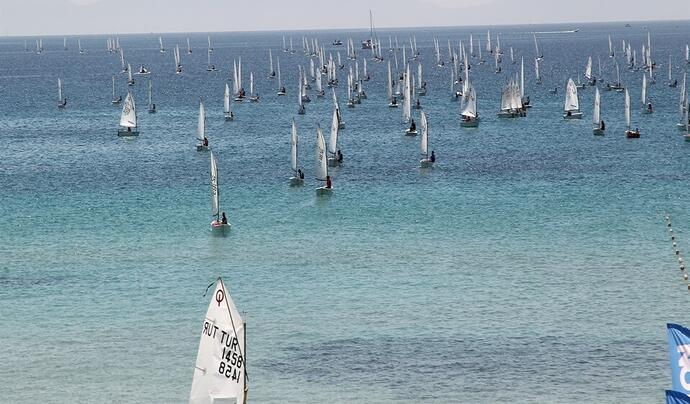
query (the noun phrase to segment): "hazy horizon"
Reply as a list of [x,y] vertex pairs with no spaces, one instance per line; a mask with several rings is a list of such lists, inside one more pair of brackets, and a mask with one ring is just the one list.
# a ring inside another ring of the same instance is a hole
[[606,3],[595,0],[580,0],[575,8],[569,8],[566,2],[542,0],[525,0],[519,3],[508,0],[411,0],[402,7],[394,0],[352,0],[339,5],[338,13],[331,13],[318,3],[301,0],[289,2],[252,2],[233,4],[219,0],[199,0],[192,2],[185,0],[123,0],[116,2],[109,0],[0,0],[0,33],[5,36],[66,36],[114,34],[237,32],[250,31],[341,30],[367,30],[369,25],[369,8],[372,12],[377,29],[402,29],[406,28],[557,24],[572,24],[634,22],[687,22],[690,18],[690,2],[679,0],[664,0],[655,2],[653,10],[645,6],[647,2],[638,1],[612,0]]

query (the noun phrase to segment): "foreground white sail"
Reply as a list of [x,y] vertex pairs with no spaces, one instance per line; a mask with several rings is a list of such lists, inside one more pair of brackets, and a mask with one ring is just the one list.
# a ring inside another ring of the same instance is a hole
[[245,361],[246,343],[245,322],[238,311],[221,278],[218,278],[214,291],[203,322],[199,346],[189,400],[189,404],[240,403],[245,402],[247,393],[246,378],[246,365]]
[[124,103],[120,121],[120,127],[121,127],[118,131],[118,136],[135,136],[139,135],[139,131],[137,129],[137,122],[136,105],[132,93],[128,92]]
[[478,127],[479,121],[479,117],[477,107],[476,93],[472,84],[468,84],[468,89],[463,95],[464,107],[461,113],[462,118],[461,123],[461,127]]
[[329,142],[328,147],[329,156],[328,159],[328,165],[332,167],[339,166],[342,161],[342,155],[340,151],[337,147],[339,126],[338,115],[337,111],[335,108],[332,115],[332,122]]

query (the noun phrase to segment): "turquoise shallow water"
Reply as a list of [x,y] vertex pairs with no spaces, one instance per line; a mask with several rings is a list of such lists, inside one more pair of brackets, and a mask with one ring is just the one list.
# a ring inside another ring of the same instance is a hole
[[[314,196],[313,163],[316,124],[329,128],[331,100],[313,98],[304,117],[294,114],[297,64],[309,65],[305,55],[280,53],[282,33],[214,34],[214,60],[221,72],[206,73],[205,35],[190,35],[196,53],[182,56],[186,74],[174,76],[171,52],[160,56],[154,35],[119,37],[133,68],[144,62],[151,69],[158,115],[140,114],[141,137],[130,141],[114,136],[120,110],[110,106],[110,76],[116,72],[120,94],[127,90],[117,57],[105,53],[105,37],[81,38],[89,54],[62,50],[62,38],[45,38],[45,54],[24,53],[22,38],[0,40],[0,291],[0,389],[2,402],[186,402],[189,393],[202,317],[210,298],[202,293],[221,274],[247,320],[250,400],[269,403],[376,402],[659,402],[670,385],[666,360],[665,322],[688,324],[687,295],[668,240],[663,214],[671,213],[681,249],[688,249],[688,147],[676,129],[678,90],[664,86],[668,53],[674,55],[674,77],[682,78],[681,52],[690,38],[688,23],[649,24],[659,80],[649,91],[657,109],[653,115],[632,114],[643,135],[638,141],[623,136],[623,95],[602,92],[606,137],[591,136],[592,88],[581,91],[583,121],[562,120],[563,95],[546,92],[583,70],[588,55],[601,56],[606,79],[610,77],[606,35],[611,34],[618,52],[623,38],[639,49],[647,36],[641,25],[583,25],[576,34],[541,34],[543,86],[533,84],[531,30],[554,31],[569,27],[494,27],[504,49],[527,57],[527,92],[534,106],[525,120],[496,120],[501,85],[516,69],[504,54],[503,74],[495,75],[490,64],[471,68],[483,121],[476,131],[459,128],[457,103],[449,101],[449,70],[433,67],[433,34],[444,43],[484,34],[486,29],[420,29],[380,33],[385,46],[389,33],[404,41],[416,33],[430,89],[422,101],[430,122],[430,142],[439,159],[433,171],[418,170],[418,140],[402,137],[401,111],[385,107],[385,64],[368,63],[373,79],[364,86],[370,98],[353,110],[342,108],[346,126],[339,140],[347,162],[335,172],[335,196],[323,201]],[[206,100],[209,138],[219,160],[222,204],[234,226],[228,238],[210,237],[208,157],[193,150],[199,96]],[[222,92],[233,58],[242,56],[245,76],[253,69],[262,99],[259,104],[234,104],[235,122],[222,120]],[[300,159],[308,174],[306,187],[289,189],[289,123],[294,116],[300,132]],[[269,46],[280,57],[289,95],[275,97],[275,82],[265,79]],[[621,69],[634,103],[639,97],[641,74]],[[69,103],[65,112],[55,109],[55,81],[62,76]],[[347,32],[288,33],[298,42],[304,33],[326,44]],[[145,110],[146,80],[139,77],[133,89],[140,109]],[[162,35],[167,46],[185,43],[186,35]],[[337,89],[342,103],[346,88]]]

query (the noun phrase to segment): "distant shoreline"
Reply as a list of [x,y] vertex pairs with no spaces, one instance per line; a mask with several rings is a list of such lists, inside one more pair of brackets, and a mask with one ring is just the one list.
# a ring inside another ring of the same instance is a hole
[[[503,27],[519,28],[534,27],[561,27],[565,29],[546,31],[540,33],[573,33],[579,31],[583,27],[619,24],[623,27],[627,24],[631,25],[631,29],[648,24],[690,24],[690,20],[616,20],[601,22],[573,22],[551,23],[518,24],[478,25],[428,26],[406,27],[376,27],[376,31],[387,31],[396,30],[401,31],[424,30],[453,30],[471,28],[479,30],[492,29]],[[294,29],[244,30],[212,31],[183,31],[161,32],[135,32],[113,33],[87,33],[77,34],[73,33],[55,34],[38,34],[24,35],[4,34],[0,38],[33,38],[94,37],[151,35],[196,35],[242,33],[312,33],[316,32],[369,33],[369,27],[362,26],[358,28],[332,28]]]

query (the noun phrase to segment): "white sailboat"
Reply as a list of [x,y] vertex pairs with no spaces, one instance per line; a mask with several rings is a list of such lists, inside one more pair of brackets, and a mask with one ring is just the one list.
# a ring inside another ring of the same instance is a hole
[[684,110],[684,116],[683,120],[685,123],[685,133],[684,137],[685,141],[690,141],[690,119],[689,114],[690,108],[690,104],[686,104]]
[[611,38],[610,34],[608,37],[609,53],[609,57],[613,58],[615,55],[614,50],[611,39]]
[[576,86],[571,77],[567,84],[566,90],[566,94],[564,106],[564,113],[563,117],[566,119],[582,119],[582,114],[579,108],[579,100]]
[[190,44],[190,42],[189,38],[186,39],[187,45],[187,52],[188,54],[192,54],[193,52],[193,50]]
[[668,66],[668,86],[673,88],[677,86],[677,80],[673,80],[672,75],[672,63],[671,56],[669,53]]
[[277,68],[278,86],[278,90],[277,94],[278,96],[282,96],[286,95],[286,90],[284,86],[283,85],[281,75],[280,60],[281,59],[277,58]]
[[502,89],[500,110],[497,114],[498,118],[511,118],[526,117],[527,115],[526,110],[522,104],[519,85],[511,79]]
[[333,192],[332,185],[332,181],[328,171],[328,161],[326,153],[326,146],[324,137],[322,132],[320,126],[317,126],[316,158],[316,179],[319,181],[324,181],[325,185],[317,188],[315,193],[319,196],[331,195]]
[[687,93],[686,86],[687,73],[684,73],[683,76],[682,85],[680,89],[680,99],[679,106],[680,118],[679,116],[680,121],[677,125],[678,130],[684,130],[687,124],[687,118],[684,113],[687,112],[688,106],[688,97]]
[[148,86],[148,113],[156,113],[157,109],[155,103],[153,103],[152,98],[152,81],[153,80],[149,79]]
[[[211,208],[212,206],[211,215],[216,218],[211,223],[211,229],[214,234],[224,235],[226,230],[229,230],[231,226],[228,221],[224,211],[221,215],[219,200],[219,184],[217,164],[216,158],[211,150],[210,163],[211,161]],[[194,386],[191,391],[194,392]]]
[[293,176],[289,178],[291,186],[300,186],[304,184],[304,175],[302,171],[298,165],[298,137],[296,124],[293,117],[291,131],[291,168],[293,172]]
[[587,80],[589,85],[595,85],[596,83],[596,79],[593,75],[592,70],[592,58],[593,57],[589,56],[586,64],[584,76],[586,80]]
[[276,75],[276,73],[274,69],[273,63],[272,52],[270,48],[269,51],[269,71],[268,78],[270,79],[274,79]]
[[328,145],[328,159],[327,161],[329,166],[334,167],[339,166],[343,160],[343,156],[341,152],[337,147],[339,128],[339,123],[338,112],[335,108],[332,115],[332,121],[331,126],[330,137]]
[[596,87],[595,90],[594,106],[593,115],[592,125],[593,129],[593,135],[605,135],[605,125],[601,117],[601,104],[600,93],[598,87]]
[[59,109],[63,109],[66,107],[67,101],[63,94],[63,85],[62,81],[59,77],[58,80],[58,100],[57,105]]
[[653,113],[653,108],[652,104],[647,98],[647,77],[643,72],[642,86],[641,93],[641,97],[642,113],[645,114],[649,114]]
[[217,71],[216,67],[215,66],[212,62],[211,60],[211,56],[212,52],[210,48],[208,48],[207,53],[207,67],[206,71],[209,72],[213,72]]
[[211,40],[210,35],[207,36],[208,48],[212,54],[214,52],[214,48],[211,43]]
[[217,404],[224,403],[240,404],[245,403],[248,391],[247,387],[246,358],[246,325],[224,284],[223,280],[219,277],[217,281],[206,313],[203,321],[198,352],[196,360],[190,395],[189,404]]
[[208,139],[206,136],[206,132],[205,128],[206,124],[206,118],[205,109],[204,105],[203,100],[200,100],[199,110],[198,123],[196,133],[196,137],[199,143],[195,146],[197,151],[209,151],[209,144]]
[[532,107],[530,101],[531,103],[530,97],[525,95],[525,84],[524,61],[524,57],[521,57],[520,80],[520,91],[521,101],[524,108],[530,108]]
[[297,93],[298,99],[298,113],[299,115],[303,115],[306,113],[306,109],[305,105],[303,101],[302,87],[301,82],[301,77],[298,83],[298,89]]
[[461,127],[478,127],[479,121],[479,116],[477,108],[477,104],[476,93],[473,85],[468,84],[468,88],[463,97],[464,106],[461,113],[462,118],[461,121]]
[[398,107],[397,96],[396,98],[393,94],[393,84],[392,77],[391,64],[389,59],[388,63],[388,67],[387,74],[388,72],[387,91],[389,103],[388,106],[392,108],[397,107]]
[[420,119],[421,121],[421,126],[422,132],[420,145],[421,147],[421,153],[423,157],[420,161],[421,168],[432,168],[435,161],[435,153],[432,151],[431,155],[429,155],[428,150],[428,122],[426,114],[422,110]]
[[543,60],[543,54],[544,53],[540,52],[538,42],[536,37],[536,33],[533,33],[534,43],[535,47],[536,57],[539,61]]
[[409,128],[405,129],[404,134],[408,136],[416,136],[418,133],[414,120],[412,118],[411,111],[412,97],[411,92],[410,69],[408,63],[404,78],[403,97],[403,123],[410,123]]
[[159,45],[160,53],[165,53],[166,51],[163,45],[162,37],[159,36]]
[[254,92],[254,85],[253,72],[250,72],[249,81],[250,79],[250,102],[258,102],[260,98],[259,94]]
[[85,49],[82,48],[81,42],[79,38],[78,39],[78,50],[80,54],[84,54],[85,53]]
[[119,106],[122,101],[122,97],[120,96],[116,96],[115,83],[115,77],[113,74],[112,79],[112,99],[111,104],[114,106]]
[[131,66],[129,63],[127,66],[128,72],[127,70],[128,75],[128,79],[127,82],[129,86],[133,86],[135,83],[134,79],[133,79]]
[[231,96],[229,87],[227,83],[225,84],[224,99],[224,117],[226,121],[231,121],[234,119],[234,115],[231,109]]
[[625,104],[625,113],[626,129],[625,133],[627,138],[640,138],[640,133],[638,128],[634,132],[631,128],[631,112],[630,97],[627,89],[624,90]]
[[125,99],[121,115],[120,124],[120,128],[118,131],[118,136],[138,136],[139,132],[137,126],[137,122],[136,105],[132,93],[129,91]]

